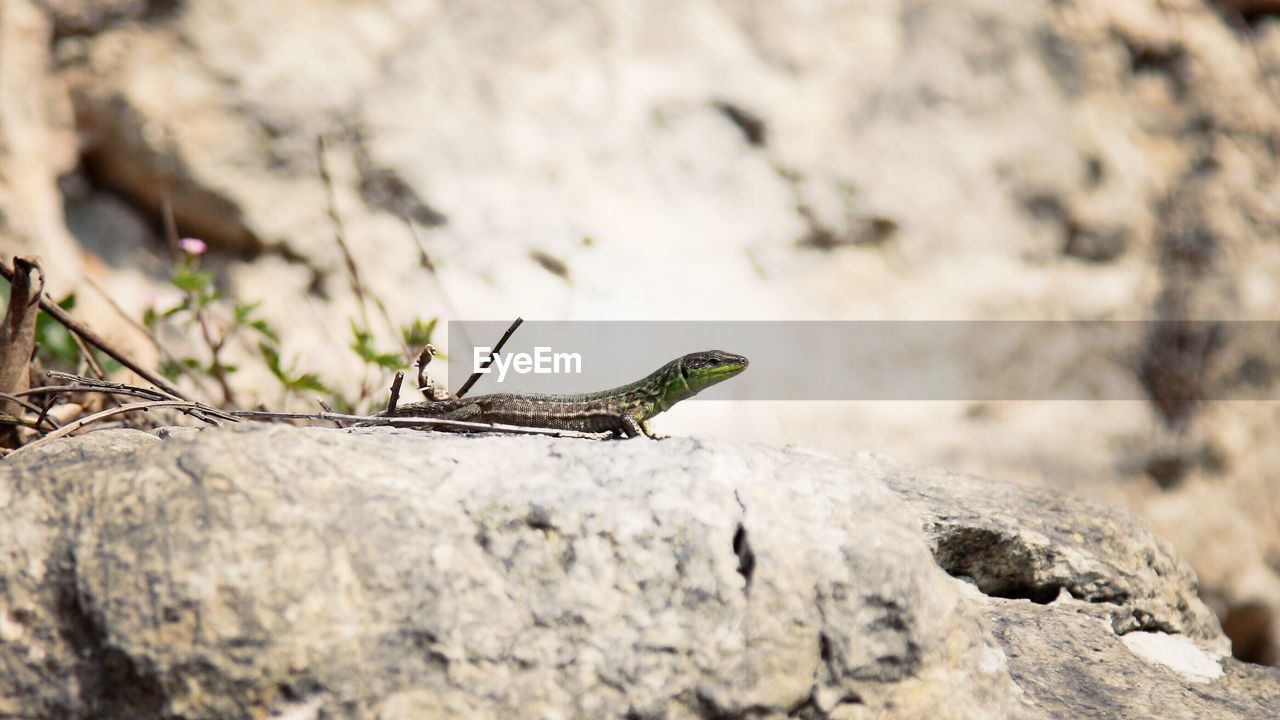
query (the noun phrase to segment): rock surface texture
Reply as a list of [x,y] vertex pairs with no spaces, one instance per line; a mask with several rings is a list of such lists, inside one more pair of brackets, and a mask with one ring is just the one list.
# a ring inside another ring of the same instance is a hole
[[159,437],[135,431],[102,431],[9,459],[0,471],[0,716],[44,718],[484,718],[938,718],[1273,718],[1280,715],[1280,670],[1235,662],[1185,563],[1135,518],[1043,491],[895,464],[866,454],[840,460],[799,450],[690,439],[598,443],[525,437],[448,437],[405,432],[257,426]]
[[[169,200],[182,233],[207,240],[221,287],[285,330],[283,353],[348,392],[361,374],[346,322],[358,312],[327,210],[314,150],[316,135],[327,134],[334,193],[361,270],[399,324],[416,317],[595,319],[1200,319],[1210,323],[1144,339],[1125,350],[1122,369],[1150,403],[845,404],[689,409],[666,421],[675,432],[709,428],[734,439],[869,448],[897,457],[1050,486],[1131,506],[1180,547],[1242,658],[1280,664],[1279,404],[1180,402],[1255,386],[1255,397],[1280,389],[1280,355],[1234,350],[1225,319],[1274,319],[1280,311],[1280,101],[1280,24],[1276,3],[1193,0],[742,0],[619,0],[608,3],[450,1],[2,0],[0,21],[0,254],[41,253],[54,295],[81,290],[76,313],[122,347],[155,351],[79,278],[89,276],[137,319],[151,297],[160,311],[177,303],[165,282],[171,260],[160,234],[160,207]],[[248,344],[226,349],[244,405],[280,402],[279,387]],[[440,275],[426,271],[401,216],[414,219]],[[195,338],[165,337],[174,352]]]

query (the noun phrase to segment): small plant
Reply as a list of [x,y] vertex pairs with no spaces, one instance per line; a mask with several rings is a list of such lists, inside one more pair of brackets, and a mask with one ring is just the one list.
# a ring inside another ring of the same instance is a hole
[[293,392],[302,392],[306,391],[326,393],[332,392],[324,384],[314,372],[298,372],[292,363],[289,368],[285,368],[282,364],[278,349],[275,345],[259,341],[258,348],[268,368],[286,391]]
[[363,362],[366,367],[358,398],[354,403],[342,398],[332,397],[335,408],[341,405],[354,409],[364,406],[374,390],[380,386],[377,380],[385,377],[387,372],[396,372],[404,369],[412,357],[416,357],[416,351],[431,343],[439,319],[434,317],[427,321],[416,317],[410,325],[400,327],[401,351],[384,351],[376,347],[372,332],[352,319],[350,324],[352,340],[349,346]]
[[[438,318],[434,317],[425,323],[417,317],[409,326],[401,327],[401,335],[403,343],[406,347],[412,349],[416,348],[420,349],[431,343],[433,334],[437,326]],[[439,353],[438,356],[444,357]]]
[[392,352],[382,352],[375,348],[372,333],[368,330],[361,327],[354,320],[350,323],[353,338],[350,347],[361,359],[366,365],[394,372],[402,368],[404,361],[400,353]]
[[178,303],[160,312],[153,304],[144,311],[143,324],[154,331],[161,320],[179,323],[185,330],[196,326],[207,349],[206,357],[186,355],[162,362],[160,369],[165,376],[172,380],[184,374],[212,378],[221,389],[225,404],[229,406],[236,404],[228,378],[239,369],[225,360],[224,353],[231,343],[247,332],[256,334],[260,340],[257,345],[268,367],[287,390],[325,389],[316,376],[309,373],[298,373],[282,368],[278,348],[280,335],[263,319],[254,315],[260,303],[233,301],[228,312],[225,295],[215,288],[213,272],[200,268],[200,258],[207,250],[207,245],[199,239],[185,238],[177,243],[182,254],[170,284],[182,294]]
[[[323,394],[333,408],[351,411],[365,405],[385,374],[403,369],[409,363],[411,348],[420,348],[430,343],[438,322],[437,317],[426,321],[418,319],[400,329],[402,350],[386,351],[377,347],[373,332],[352,319],[350,326],[352,339],[349,346],[366,366],[365,378],[355,399],[343,397],[326,385],[316,373],[298,369],[295,363],[288,363],[282,358],[279,333],[264,319],[256,316],[260,302],[246,302],[228,298],[214,286],[214,273],[201,268],[200,261],[208,247],[201,240],[186,238],[178,242],[182,255],[170,283],[181,295],[175,304],[162,310],[154,303],[144,311],[143,324],[154,332],[162,322],[174,322],[186,329],[197,328],[207,350],[199,355],[183,355],[162,362],[160,370],[171,381],[184,375],[198,379],[212,379],[218,384],[227,407],[235,404],[228,377],[239,369],[225,360],[225,351],[233,342],[246,341],[253,336],[251,347],[256,349],[266,367],[287,393],[313,392]],[[69,356],[74,360],[76,348],[72,345]]]

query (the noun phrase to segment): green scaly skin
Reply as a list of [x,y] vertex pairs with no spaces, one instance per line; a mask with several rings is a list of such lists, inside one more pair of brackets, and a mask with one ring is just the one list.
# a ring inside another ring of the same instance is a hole
[[566,430],[595,433],[612,432],[616,436],[636,437],[641,434],[652,439],[660,439],[648,426],[649,419],[707,388],[742,372],[749,364],[745,357],[719,351],[707,351],[690,354],[673,360],[641,380],[612,389],[593,393],[552,395],[491,394],[465,398],[419,402],[397,407],[390,417],[426,417],[452,420]]

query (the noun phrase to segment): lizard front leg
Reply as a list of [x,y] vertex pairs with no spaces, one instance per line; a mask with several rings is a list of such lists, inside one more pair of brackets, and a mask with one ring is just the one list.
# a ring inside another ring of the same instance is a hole
[[668,439],[672,436],[668,435],[658,434],[652,431],[648,421],[640,421],[640,425],[641,429],[647,437],[653,440],[661,440]]
[[633,416],[628,414],[623,414],[621,418],[622,434],[628,438],[634,438],[641,434],[646,434],[642,423]]
[[671,436],[654,434],[647,421],[636,416],[628,414],[623,416],[623,432],[628,438],[632,438],[642,434],[646,437],[655,440],[660,440],[669,438]]

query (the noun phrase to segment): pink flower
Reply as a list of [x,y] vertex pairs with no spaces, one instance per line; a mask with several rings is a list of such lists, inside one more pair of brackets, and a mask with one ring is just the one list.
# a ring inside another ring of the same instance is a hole
[[182,238],[178,244],[180,249],[185,253],[189,255],[196,256],[204,254],[208,249],[207,245],[204,241],[194,238]]

